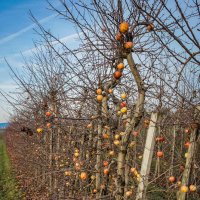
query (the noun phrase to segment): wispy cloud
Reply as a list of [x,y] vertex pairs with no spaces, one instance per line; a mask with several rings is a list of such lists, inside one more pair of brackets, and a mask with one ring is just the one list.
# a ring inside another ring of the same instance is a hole
[[[79,33],[81,34],[75,33],[61,38],[60,37],[59,41],[56,40],[51,42],[52,45],[55,46],[60,44],[60,42],[65,43],[69,41],[71,42],[75,42],[75,39],[78,39],[79,36],[83,34]],[[14,54],[13,54],[10,56],[9,57],[13,56],[16,57],[23,55],[24,56],[30,56],[35,52],[37,51],[37,47],[35,47],[33,48],[31,48],[26,50],[20,53]],[[38,47],[41,48],[46,47],[44,46],[48,44],[43,43],[45,44],[43,44],[39,46]],[[0,59],[1,61],[1,57]]]
[[[17,53],[8,55],[4,58],[5,57],[0,57],[0,75],[1,74],[6,71],[7,71],[7,68],[1,66],[6,66],[5,58],[11,66],[14,66],[18,68],[22,67],[24,64],[22,55],[27,58],[31,57],[34,54],[32,53],[36,53],[38,48],[41,49],[42,49],[48,44],[43,44],[37,47],[31,48],[21,52],[22,53]],[[79,36],[83,34],[81,34],[76,33],[60,38],[59,40],[60,42],[65,43],[69,41],[71,44],[71,42],[75,42],[75,39],[78,39]],[[55,40],[56,41],[52,41],[52,45],[55,46],[60,44],[59,42]]]
[[13,92],[13,89],[16,89],[17,85],[13,83],[14,84],[8,84],[4,83],[6,84],[1,84],[0,86],[0,90],[9,91],[7,90],[12,90]]
[[[0,40],[0,45],[1,45],[7,42],[12,40],[26,32],[36,27],[37,25],[34,23],[22,29],[21,30],[10,35],[1,39]],[[46,22],[47,22],[57,16],[57,14],[52,14],[54,15],[51,15],[42,19],[38,21],[41,25],[42,24]]]

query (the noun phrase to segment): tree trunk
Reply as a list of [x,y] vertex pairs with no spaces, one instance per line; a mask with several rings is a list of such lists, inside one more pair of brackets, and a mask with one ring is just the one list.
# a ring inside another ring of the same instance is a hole
[[129,65],[131,71],[137,85],[138,91],[138,96],[137,101],[135,107],[133,116],[130,116],[130,120],[129,123],[127,123],[125,131],[125,134],[122,136],[120,150],[118,154],[117,165],[117,189],[116,200],[119,200],[124,199],[125,183],[125,160],[127,152],[128,145],[130,137],[130,135],[133,129],[137,126],[140,121],[143,114],[144,103],[145,95],[145,91],[143,82],[139,72],[134,61],[132,57],[132,53],[127,54],[127,61]]

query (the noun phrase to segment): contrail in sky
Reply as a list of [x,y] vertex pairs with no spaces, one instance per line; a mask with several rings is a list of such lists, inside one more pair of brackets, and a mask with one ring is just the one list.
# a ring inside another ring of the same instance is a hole
[[[38,25],[34,24],[32,24],[28,26],[27,27],[22,29],[19,31],[8,36],[1,39],[0,40],[0,45],[12,40],[17,37],[30,30],[36,27]],[[54,15],[51,15],[42,19],[38,21],[40,24],[47,22],[53,18],[57,16],[57,14],[52,14]]]

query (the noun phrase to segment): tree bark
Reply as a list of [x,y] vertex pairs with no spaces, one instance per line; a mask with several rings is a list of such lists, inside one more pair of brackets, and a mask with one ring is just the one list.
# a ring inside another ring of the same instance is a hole
[[135,107],[133,116],[130,116],[130,122],[126,124],[125,134],[122,136],[120,150],[118,154],[117,165],[117,191],[116,200],[120,200],[124,198],[125,194],[125,160],[127,152],[128,145],[130,137],[130,135],[133,129],[137,126],[140,121],[143,114],[145,95],[145,93],[144,84],[134,61],[132,57],[132,53],[127,54],[127,61],[128,63],[134,78],[137,85],[138,92],[138,96],[137,101]]

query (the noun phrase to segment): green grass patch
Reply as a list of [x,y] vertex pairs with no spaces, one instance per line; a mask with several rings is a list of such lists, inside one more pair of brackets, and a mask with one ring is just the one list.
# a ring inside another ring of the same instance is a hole
[[0,200],[21,200],[20,193],[17,187],[17,183],[13,175],[11,170],[10,161],[8,155],[6,151],[6,146],[1,136],[0,137]]

